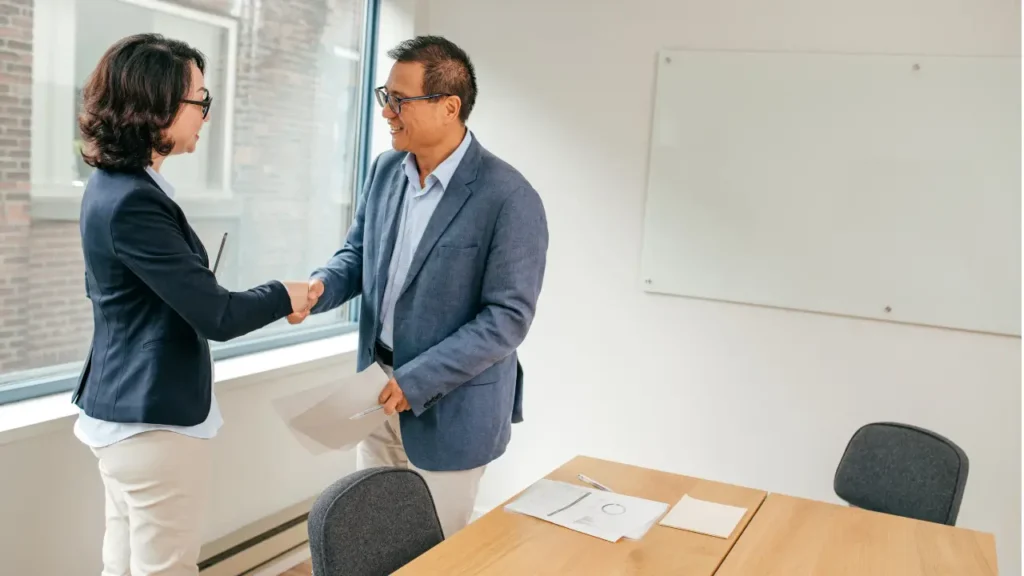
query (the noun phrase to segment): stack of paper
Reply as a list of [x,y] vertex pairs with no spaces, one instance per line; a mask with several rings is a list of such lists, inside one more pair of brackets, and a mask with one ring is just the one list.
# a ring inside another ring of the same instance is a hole
[[[382,410],[370,411],[377,403],[378,395],[389,379],[377,364],[372,364],[366,370],[343,377],[326,384],[302,390],[272,401],[275,410],[303,446],[313,454],[350,449],[381,425],[388,418]],[[352,418],[362,413],[362,417]]]
[[614,542],[624,537],[634,539],[640,539],[666,510],[669,504],[609,492],[596,490],[568,483],[542,479],[529,488],[517,499],[504,508],[509,511],[529,515],[579,532]]
[[684,496],[662,520],[659,524],[671,527],[723,538],[729,538],[736,526],[746,513],[746,508],[732,506],[691,498],[688,494]]

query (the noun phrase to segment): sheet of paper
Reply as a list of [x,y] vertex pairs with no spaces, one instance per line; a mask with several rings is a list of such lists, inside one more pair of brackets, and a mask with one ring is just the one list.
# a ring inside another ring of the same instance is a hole
[[517,499],[506,506],[506,510],[532,516],[573,530],[609,541],[615,542],[627,535],[641,537],[668,508],[667,504],[604,491],[595,490],[568,483],[542,479],[529,488]]
[[[640,526],[629,533],[624,534],[624,538],[632,540],[641,540],[660,518],[661,514],[660,514],[648,523]],[[668,508],[667,503],[664,509]]]
[[723,538],[729,538],[736,526],[747,512],[746,508],[727,505],[692,498],[688,495],[684,495],[681,499],[661,521],[660,524],[671,527]]
[[304,390],[272,401],[274,409],[287,425],[299,442],[311,453],[320,454],[329,451],[350,449],[383,423],[387,417],[382,410],[370,413],[360,418],[352,419],[352,416],[377,405],[377,400],[381,390],[389,379],[376,363],[362,372],[343,377],[336,381]]

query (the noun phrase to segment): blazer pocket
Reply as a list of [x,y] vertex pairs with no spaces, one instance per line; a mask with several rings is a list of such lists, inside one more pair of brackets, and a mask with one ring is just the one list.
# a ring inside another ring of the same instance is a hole
[[[478,274],[480,265],[478,247],[474,246],[469,247],[443,246],[438,244],[433,252],[432,257],[433,265],[435,270],[441,270],[448,278],[459,279],[472,278]],[[458,292],[462,290],[461,286],[457,283],[451,283],[444,290]]]
[[478,250],[478,245],[461,246],[459,245],[445,245],[439,244],[435,247],[440,251],[449,251],[453,253],[457,254],[469,251],[474,251]]
[[467,386],[475,386],[492,385],[496,383],[500,380],[502,366],[503,362],[496,363],[466,383]]
[[144,342],[142,346],[142,350],[148,350],[162,346],[168,339],[162,338],[158,338],[160,339],[155,339]]

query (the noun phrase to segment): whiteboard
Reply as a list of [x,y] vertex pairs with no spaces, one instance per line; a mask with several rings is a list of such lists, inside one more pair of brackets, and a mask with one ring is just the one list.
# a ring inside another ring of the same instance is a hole
[[649,162],[642,260],[643,286],[651,292],[1017,336],[1021,335],[1021,82],[1019,57],[954,57],[686,51],[660,52]]

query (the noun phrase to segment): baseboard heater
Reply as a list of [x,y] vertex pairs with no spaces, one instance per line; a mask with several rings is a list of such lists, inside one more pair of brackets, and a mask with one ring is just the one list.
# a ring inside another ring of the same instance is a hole
[[295,505],[240,529],[217,540],[206,544],[201,549],[199,566],[201,576],[242,576],[304,545],[308,540],[307,524],[308,514],[315,498]]

